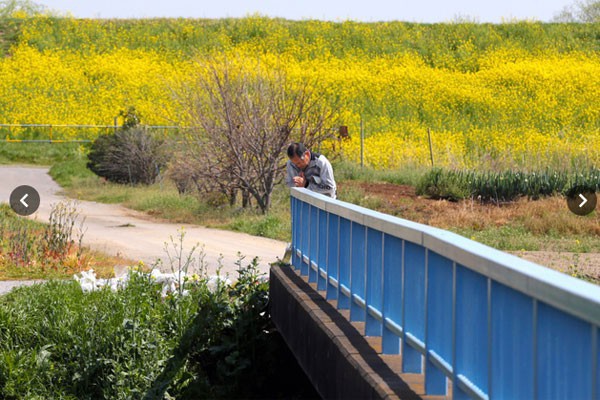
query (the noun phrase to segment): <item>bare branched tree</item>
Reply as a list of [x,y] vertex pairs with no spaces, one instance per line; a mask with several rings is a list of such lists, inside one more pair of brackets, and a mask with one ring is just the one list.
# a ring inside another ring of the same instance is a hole
[[559,22],[572,22],[595,23],[600,22],[600,0],[577,0],[574,4],[563,8],[554,18],[554,21]]
[[30,0],[0,0],[0,19],[10,18],[14,13],[22,12],[29,16],[45,13],[49,13],[48,9],[43,5],[37,3]]
[[197,179],[214,181],[221,192],[229,198],[231,203],[235,202],[237,194],[241,193],[244,207],[248,207],[253,200],[263,213],[271,206],[271,195],[276,184],[282,180],[285,163],[284,152],[291,141],[303,141],[309,148],[317,145],[329,136],[329,128],[333,125],[336,107],[308,81],[293,81],[280,69],[271,69],[260,66],[249,67],[236,65],[229,61],[212,59],[199,63],[196,83],[177,95],[194,127],[187,141],[186,157],[193,158],[201,170],[193,172]]

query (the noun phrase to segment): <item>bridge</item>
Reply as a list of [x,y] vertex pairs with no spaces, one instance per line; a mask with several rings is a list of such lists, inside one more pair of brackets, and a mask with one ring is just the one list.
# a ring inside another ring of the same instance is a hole
[[319,195],[298,187],[291,190],[292,242],[291,265],[271,266],[271,315],[286,342],[322,398],[531,399],[600,399],[599,347],[600,305],[600,287],[532,263],[446,231],[394,217]]

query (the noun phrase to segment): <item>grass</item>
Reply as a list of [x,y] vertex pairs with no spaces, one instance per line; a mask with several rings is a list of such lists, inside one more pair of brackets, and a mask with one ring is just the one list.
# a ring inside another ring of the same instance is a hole
[[30,143],[8,142],[0,142],[0,164],[29,164],[50,166],[56,163],[72,160],[79,160],[84,159],[87,152],[87,146],[75,143]]
[[583,253],[594,252],[600,252],[600,241],[595,235],[562,235],[556,232],[552,232],[545,235],[536,235],[522,225],[513,224],[499,227],[492,227],[482,230],[475,230],[471,228],[452,228],[454,232],[471,239],[496,248],[500,248],[506,251],[516,252],[523,251],[542,251],[565,252]]
[[103,253],[85,248],[78,247],[76,234],[63,235],[60,243],[55,239],[64,233],[63,227],[71,222],[65,220],[61,223],[46,224],[33,220],[17,216],[7,204],[0,204],[0,280],[29,279],[59,279],[70,278],[74,274],[83,270],[94,269],[100,277],[107,278],[114,275],[114,265],[131,265],[131,261],[121,257],[109,256]]
[[397,170],[377,170],[366,167],[362,168],[354,163],[343,161],[336,161],[332,162],[335,173],[336,181],[343,181],[347,180],[352,181],[379,182],[386,182],[394,184],[416,186],[427,171],[426,169],[407,166]]

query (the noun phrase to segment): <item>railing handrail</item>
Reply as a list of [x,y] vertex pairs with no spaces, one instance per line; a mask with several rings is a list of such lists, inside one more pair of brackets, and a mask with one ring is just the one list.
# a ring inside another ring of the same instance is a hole
[[600,326],[600,287],[595,285],[487,246],[451,232],[388,215],[359,206],[330,198],[302,188],[292,188],[291,195],[296,198],[322,210],[334,213],[346,219],[420,245],[460,264],[484,276],[591,323]]

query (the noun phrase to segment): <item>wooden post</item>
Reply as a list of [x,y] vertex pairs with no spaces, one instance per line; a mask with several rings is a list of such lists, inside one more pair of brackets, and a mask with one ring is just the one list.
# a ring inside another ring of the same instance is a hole
[[362,115],[361,114],[360,125],[360,163],[362,169],[364,166],[364,127]]
[[430,155],[431,161],[431,166],[434,167],[434,158],[432,146],[432,142],[430,128],[427,129],[429,144]]

